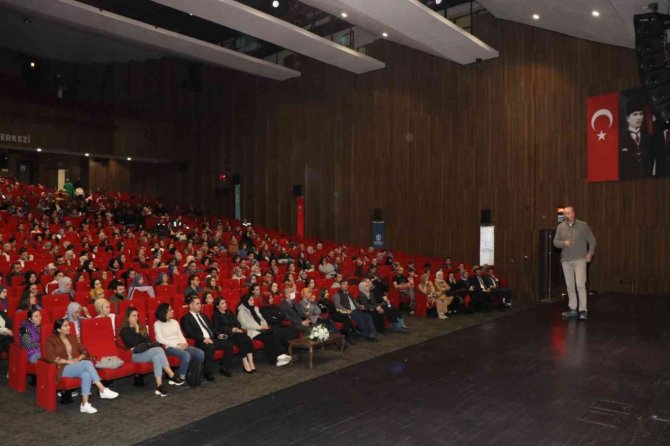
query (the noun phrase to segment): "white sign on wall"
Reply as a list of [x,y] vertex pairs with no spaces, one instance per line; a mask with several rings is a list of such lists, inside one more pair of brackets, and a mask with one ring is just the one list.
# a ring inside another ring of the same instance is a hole
[[479,265],[494,265],[494,242],[495,238],[494,233],[494,226],[480,226],[480,256]]

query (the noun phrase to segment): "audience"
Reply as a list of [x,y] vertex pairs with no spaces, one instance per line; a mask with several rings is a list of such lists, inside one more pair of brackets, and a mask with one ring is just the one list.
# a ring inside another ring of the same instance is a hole
[[40,333],[42,317],[40,310],[28,310],[26,318],[22,323],[19,330],[20,341],[22,348],[27,351],[27,360],[32,363],[36,363],[41,358],[40,339]]
[[340,289],[333,297],[333,301],[336,311],[341,314],[347,316],[355,322],[357,328],[367,340],[372,341],[378,340],[378,334],[375,328],[371,315],[363,311],[365,308],[364,306],[356,303],[348,290],[348,281],[342,281]]

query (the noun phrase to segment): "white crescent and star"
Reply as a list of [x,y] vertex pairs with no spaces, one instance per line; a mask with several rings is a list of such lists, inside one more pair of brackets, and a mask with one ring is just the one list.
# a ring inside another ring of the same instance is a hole
[[[598,110],[592,115],[591,120],[591,126],[595,133],[596,130],[595,127],[595,123],[597,119],[601,116],[608,118],[609,122],[607,129],[611,128],[614,120],[612,113],[608,110],[603,108]],[[601,130],[597,135],[599,141],[604,141],[607,133]]]

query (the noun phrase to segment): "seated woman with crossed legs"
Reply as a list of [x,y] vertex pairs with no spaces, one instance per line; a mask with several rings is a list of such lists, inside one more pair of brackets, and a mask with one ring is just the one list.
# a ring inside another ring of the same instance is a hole
[[63,377],[81,378],[81,387],[82,401],[79,412],[93,414],[98,411],[88,402],[92,383],[98,388],[102,399],[115,399],[119,394],[104,386],[92,362],[86,359],[87,355],[86,349],[80,344],[77,338],[72,332],[69,321],[65,319],[59,319],[54,323],[53,334],[46,340],[45,349],[45,358],[47,362],[57,364],[57,380]]
[[167,358],[163,349],[155,344],[150,343],[146,325],[140,323],[138,310],[134,307],[128,307],[125,318],[121,325],[120,336],[126,348],[132,352],[132,362],[137,363],[149,362],[153,363],[153,370],[156,383],[155,394],[161,397],[168,396],[163,383],[163,370],[167,373],[170,385],[183,385],[185,381],[176,375],[170,367]]

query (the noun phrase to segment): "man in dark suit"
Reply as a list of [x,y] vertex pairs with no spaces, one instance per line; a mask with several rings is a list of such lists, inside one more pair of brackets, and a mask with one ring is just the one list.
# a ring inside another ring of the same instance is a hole
[[643,178],[652,176],[652,136],[646,131],[644,117],[645,102],[638,98],[632,98],[625,104],[626,122],[626,127],[620,130],[619,147],[619,178],[623,180],[626,179]]
[[189,307],[189,312],[181,318],[181,324],[185,337],[193,339],[196,347],[204,351],[205,354],[204,369],[205,378],[209,381],[215,381],[213,374],[214,356],[215,350],[223,350],[223,358],[220,365],[220,373],[228,377],[233,376],[229,369],[232,362],[234,344],[231,340],[222,338],[226,335],[214,336],[211,323],[206,315],[201,312],[201,303],[197,295],[191,295],[187,297],[187,303]]
[[492,291],[486,284],[481,274],[481,268],[477,267],[474,270],[475,275],[468,280],[469,287],[474,306],[476,311],[484,310],[488,312],[491,308],[491,301]]
[[485,284],[499,295],[501,300],[501,309],[511,308],[512,294],[512,290],[508,288],[502,287],[500,280],[496,277],[494,273],[493,268],[489,268],[485,275],[483,275]]
[[299,305],[296,305],[293,288],[286,287],[284,291],[284,297],[279,306],[287,321],[290,321],[292,326],[306,335],[310,333],[312,324],[309,318],[304,315],[300,309]]

